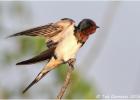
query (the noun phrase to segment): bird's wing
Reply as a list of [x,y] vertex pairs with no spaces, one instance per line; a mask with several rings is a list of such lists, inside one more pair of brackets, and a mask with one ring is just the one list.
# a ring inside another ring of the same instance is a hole
[[20,36],[24,36],[22,35],[29,36],[38,36],[51,37],[57,34],[57,33],[61,33],[59,32],[63,31],[63,26],[58,25],[51,23],[50,24],[38,27],[26,30],[15,34],[9,36],[9,37]]
[[41,36],[48,37],[52,37],[60,33],[68,27],[74,23],[74,21],[70,20],[65,20],[61,19],[61,20],[55,23],[51,23],[47,25],[42,26],[30,29],[17,33],[9,36],[7,37],[21,36],[25,35],[26,36]]
[[54,47],[56,46],[52,47],[42,52],[38,55],[30,59],[17,63],[16,65],[20,65],[33,64],[41,61],[48,60],[54,55],[54,51],[56,47]]

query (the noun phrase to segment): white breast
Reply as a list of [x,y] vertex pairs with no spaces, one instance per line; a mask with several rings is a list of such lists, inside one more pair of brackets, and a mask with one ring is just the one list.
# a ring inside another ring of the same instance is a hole
[[81,46],[81,43],[77,43],[77,40],[73,33],[73,29],[71,30],[70,30],[62,41],[58,44],[56,49],[55,52],[56,55],[58,59],[63,59],[61,60],[67,61],[72,58],[75,58],[77,52]]

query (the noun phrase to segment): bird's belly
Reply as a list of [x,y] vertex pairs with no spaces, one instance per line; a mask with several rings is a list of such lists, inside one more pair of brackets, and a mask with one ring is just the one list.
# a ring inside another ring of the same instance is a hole
[[77,43],[77,41],[75,37],[69,37],[65,39],[63,39],[65,40],[58,44],[58,45],[55,51],[55,53],[58,59],[63,59],[61,60],[67,61],[72,58],[75,58],[76,54],[79,49],[81,45],[81,43]]

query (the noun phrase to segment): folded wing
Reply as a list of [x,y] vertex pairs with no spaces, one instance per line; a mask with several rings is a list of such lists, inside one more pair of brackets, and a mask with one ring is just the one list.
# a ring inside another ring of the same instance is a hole
[[38,55],[30,59],[17,63],[16,65],[20,65],[33,64],[41,61],[48,60],[54,55],[54,51],[56,47],[52,47],[44,51]]

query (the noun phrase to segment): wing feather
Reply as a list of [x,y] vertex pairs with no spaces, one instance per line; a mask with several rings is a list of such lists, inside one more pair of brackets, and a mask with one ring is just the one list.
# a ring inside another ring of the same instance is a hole
[[9,36],[9,37],[20,36],[26,35],[27,36],[38,36],[51,37],[57,34],[57,33],[61,33],[59,32],[63,31],[63,26],[54,24],[52,23],[50,23],[50,24],[38,27],[23,31]]
[[75,26],[75,22],[71,19],[67,18],[63,19],[60,19],[62,20],[55,22],[57,23],[52,23],[42,26],[26,30],[12,35],[8,36],[9,39],[9,37],[20,36],[24,36],[22,35],[29,36],[42,36],[46,38],[46,43],[50,41],[52,41],[56,43],[57,42],[59,42],[64,38],[65,34],[63,33],[68,33],[67,31],[71,28],[68,28],[72,26],[73,27]]
[[56,47],[54,47],[56,46],[52,47],[44,51],[38,55],[30,59],[23,61],[17,63],[16,65],[20,65],[33,64],[41,61],[48,60],[53,56],[54,52],[54,51]]

